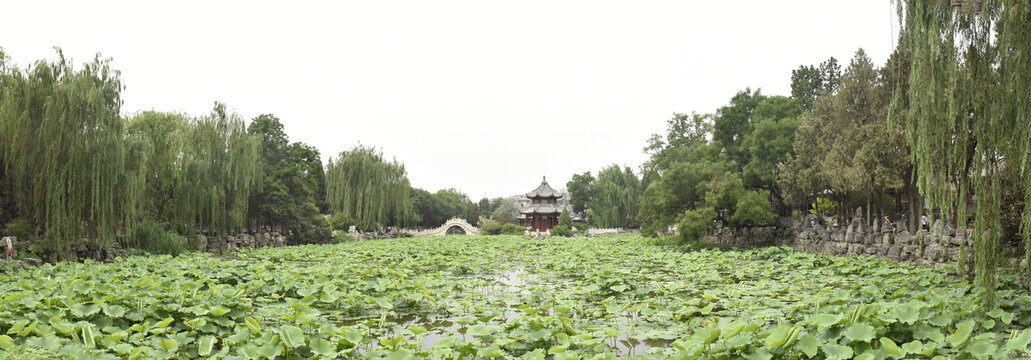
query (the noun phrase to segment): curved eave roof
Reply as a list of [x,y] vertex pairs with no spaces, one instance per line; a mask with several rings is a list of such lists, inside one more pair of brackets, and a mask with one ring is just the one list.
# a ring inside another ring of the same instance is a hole
[[549,186],[545,178],[540,185],[536,189],[531,192],[525,195],[529,198],[561,198],[562,194]]
[[521,210],[520,213],[525,214],[558,214],[562,212],[562,207],[554,206],[546,204],[537,204],[533,205]]

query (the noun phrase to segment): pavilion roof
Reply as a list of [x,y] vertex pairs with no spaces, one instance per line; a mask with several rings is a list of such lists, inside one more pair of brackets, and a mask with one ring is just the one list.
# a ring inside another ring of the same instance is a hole
[[534,204],[520,210],[520,214],[560,214],[564,208],[555,204]]
[[562,197],[562,193],[550,187],[546,181],[546,178],[544,178],[541,183],[536,189],[531,192],[525,195],[529,198],[558,198]]

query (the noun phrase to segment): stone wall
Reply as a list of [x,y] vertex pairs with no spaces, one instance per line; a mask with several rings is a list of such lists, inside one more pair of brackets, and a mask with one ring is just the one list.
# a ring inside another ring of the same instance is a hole
[[[968,267],[973,262],[972,253],[973,240],[969,230],[958,232],[939,221],[928,231],[923,229],[914,234],[892,224],[882,224],[879,220],[866,227],[862,218],[856,217],[846,226],[835,229],[831,224],[819,225],[812,216],[802,221],[794,221],[790,227],[781,227],[727,228],[719,227],[711,231],[703,239],[705,243],[743,247],[778,246],[788,246],[798,251],[850,257],[855,256],[871,256],[909,262],[927,266],[955,266],[962,253],[966,254]],[[1020,259],[1010,259],[1010,265],[1015,266],[1019,263]]]
[[277,232],[256,233],[258,234],[243,233],[232,235],[223,235],[213,236],[197,235],[194,239],[196,246],[199,251],[205,251],[220,254],[230,252],[238,248],[247,247],[281,247],[287,244],[286,237]]

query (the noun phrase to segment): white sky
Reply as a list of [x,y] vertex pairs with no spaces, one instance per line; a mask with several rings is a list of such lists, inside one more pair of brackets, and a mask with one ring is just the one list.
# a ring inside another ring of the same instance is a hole
[[179,111],[196,116],[206,114],[215,100],[223,102],[247,119],[268,112],[280,117],[291,139],[316,146],[328,158],[359,143],[374,146],[405,163],[412,185],[432,191],[453,186],[476,199],[525,193],[537,187],[543,174],[554,188],[564,188],[571,175],[616,163],[636,168],[647,158],[641,151],[650,133],[663,132],[672,112],[712,112],[744,87],[761,88],[764,94],[790,95],[790,71],[802,64],[816,64],[834,55],[844,67],[861,46],[881,66],[891,51],[898,26],[892,1],[811,0],[807,1],[376,1],[357,2],[153,1],[12,1],[4,4],[0,24],[0,45],[17,65],[23,67],[40,58],[53,59],[56,45],[79,65],[99,53],[112,59],[126,86],[123,112],[142,110]]

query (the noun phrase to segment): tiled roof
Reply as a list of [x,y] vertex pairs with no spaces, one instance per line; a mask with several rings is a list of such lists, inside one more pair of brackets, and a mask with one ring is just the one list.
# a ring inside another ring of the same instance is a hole
[[520,213],[525,214],[560,214],[564,208],[551,204],[534,204],[522,209],[521,209]]
[[529,198],[557,198],[562,196],[562,193],[550,187],[546,181],[546,178],[544,178],[541,183],[536,189],[531,192],[525,195]]

